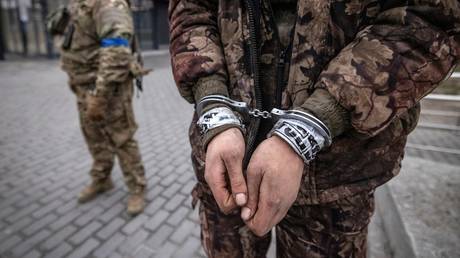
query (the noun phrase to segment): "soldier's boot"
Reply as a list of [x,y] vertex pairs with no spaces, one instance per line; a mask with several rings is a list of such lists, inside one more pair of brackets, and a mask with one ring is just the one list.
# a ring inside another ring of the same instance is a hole
[[145,204],[145,192],[143,187],[139,186],[132,191],[131,192],[127,202],[127,213],[132,216],[138,215],[139,214],[144,210]]
[[113,181],[109,178],[105,179],[99,180],[94,180],[91,184],[85,187],[80,193],[78,197],[78,202],[80,203],[84,203],[92,200],[99,195],[114,188]]

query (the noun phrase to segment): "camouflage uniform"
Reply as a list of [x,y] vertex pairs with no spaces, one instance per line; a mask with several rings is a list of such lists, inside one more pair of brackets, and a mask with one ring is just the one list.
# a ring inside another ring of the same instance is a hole
[[[126,183],[131,193],[143,192],[146,185],[146,181],[138,145],[133,137],[137,127],[134,117],[132,104],[133,90],[133,77],[142,73],[142,69],[133,55],[129,42],[134,35],[132,18],[129,3],[124,0],[71,0],[69,4],[70,22],[66,29],[66,37],[72,41],[69,46],[61,48],[61,66],[69,74],[69,86],[76,95],[82,131],[89,149],[94,161],[90,174],[94,182],[96,182],[110,178],[115,156],[119,159]],[[104,117],[100,120],[89,119],[88,110],[93,97],[100,98],[104,104],[99,107]],[[127,44],[118,46],[101,47],[102,39],[125,39]]]
[[[325,122],[335,132],[332,146],[322,150],[314,161],[305,166],[300,190],[296,201],[286,216],[277,227],[278,257],[364,257],[367,226],[373,211],[373,190],[399,173],[407,136],[417,124],[420,99],[432,91],[449,73],[458,61],[460,53],[460,3],[455,0],[387,0],[298,0],[296,7],[296,18],[291,40],[292,44],[285,74],[278,72],[281,49],[274,24],[270,0],[244,0],[240,1],[170,0],[170,15],[171,53],[174,77],[181,95],[191,103],[208,94],[222,94],[247,103],[251,106],[268,110],[273,107],[307,110]],[[257,239],[245,228],[238,211],[227,216],[219,212],[211,193],[204,179],[205,153],[194,115],[190,130],[193,163],[199,183],[193,193],[201,202],[202,243],[209,257],[264,257],[269,238]],[[247,142],[261,142],[270,126],[270,122],[254,120],[245,135]]]

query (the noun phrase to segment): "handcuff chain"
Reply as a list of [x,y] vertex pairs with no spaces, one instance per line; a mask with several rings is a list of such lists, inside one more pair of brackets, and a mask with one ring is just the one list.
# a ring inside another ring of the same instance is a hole
[[260,117],[264,119],[268,119],[271,118],[271,113],[267,111],[262,111],[258,109],[253,109],[248,111],[250,115],[256,118],[258,118]]

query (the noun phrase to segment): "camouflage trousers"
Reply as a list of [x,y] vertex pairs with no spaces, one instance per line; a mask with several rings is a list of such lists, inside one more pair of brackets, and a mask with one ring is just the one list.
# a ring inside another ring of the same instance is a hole
[[128,83],[123,85],[118,85],[109,101],[108,108],[109,111],[104,122],[93,122],[87,118],[86,112],[87,108],[87,97],[90,91],[91,85],[86,85],[70,86],[78,98],[77,99],[80,121],[83,134],[93,160],[93,164],[90,173],[93,181],[102,180],[110,177],[111,171],[113,167],[115,156],[118,158],[123,174],[125,182],[130,192],[136,192],[144,189],[146,185],[145,174],[137,141],[133,137],[137,129],[132,105],[133,89],[132,83]]
[[[282,258],[307,257],[309,258],[330,257],[366,257],[367,228],[374,210],[374,202],[373,191],[369,192],[364,192],[329,203],[317,205],[293,205],[286,216],[276,227],[276,239],[277,257]],[[201,226],[201,237],[202,245],[208,257],[214,258],[231,257],[258,258],[266,257],[271,239],[271,233],[260,238],[251,233],[240,218],[240,210],[228,215],[221,213],[202,176],[201,166],[194,160],[194,166],[199,182],[193,192],[195,205],[197,200],[200,200],[199,210]]]

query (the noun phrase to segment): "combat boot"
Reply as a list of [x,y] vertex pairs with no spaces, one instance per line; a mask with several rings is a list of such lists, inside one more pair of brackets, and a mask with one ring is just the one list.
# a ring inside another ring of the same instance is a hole
[[78,197],[78,202],[80,203],[84,203],[92,200],[99,195],[107,191],[111,190],[114,186],[112,181],[109,177],[108,179],[98,180],[93,181],[90,185],[85,187],[80,193]]
[[145,201],[144,197],[145,193],[144,189],[140,187],[138,187],[138,188],[131,192],[127,202],[127,213],[132,216],[138,215],[140,213],[144,210],[145,205]]

